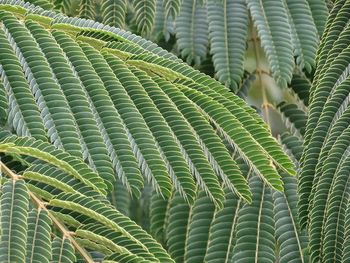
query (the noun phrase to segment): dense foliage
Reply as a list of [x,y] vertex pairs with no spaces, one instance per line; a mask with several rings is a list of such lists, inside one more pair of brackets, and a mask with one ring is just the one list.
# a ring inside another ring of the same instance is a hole
[[[0,0],[0,163],[1,169],[0,262],[211,262],[347,262],[349,258],[349,141],[348,135],[349,73],[348,34],[350,1],[339,0],[334,3],[324,1],[228,1],[125,1],[63,1],[31,0],[41,8],[18,0]],[[144,39],[125,31],[90,20],[66,17],[53,9],[67,14],[96,19],[112,26],[122,26],[155,40],[153,32],[163,32],[165,36],[176,35],[178,54],[204,71],[208,52],[212,54],[212,59],[219,82],[185,64],[175,56]],[[266,124],[255,110],[231,91],[244,98],[255,85],[262,90],[262,109]],[[269,83],[285,93],[284,98],[267,98]],[[276,141],[269,133],[277,117],[281,123]],[[323,37],[316,57],[317,40],[324,30]],[[331,11],[326,25],[327,4]]]

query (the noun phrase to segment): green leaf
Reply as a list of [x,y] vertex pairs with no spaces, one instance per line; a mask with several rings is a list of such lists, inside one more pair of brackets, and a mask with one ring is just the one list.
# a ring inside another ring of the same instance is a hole
[[328,10],[326,1],[311,0],[307,0],[307,2],[311,11],[314,23],[315,23],[318,33],[319,37],[321,37],[323,33],[327,19],[328,15]]
[[183,0],[166,0],[168,1],[163,1],[163,3],[165,11],[165,16],[166,18],[170,17],[173,19],[175,19],[179,13],[180,11],[180,9],[183,3]]
[[47,140],[47,138],[42,119],[41,120],[39,109],[35,102],[34,98],[27,83],[20,65],[9,42],[8,42],[4,31],[0,29],[0,36],[1,54],[0,58],[1,68],[1,79],[9,98],[9,110],[8,117],[10,126],[14,128],[19,136],[31,136],[37,139]]
[[306,114],[303,110],[299,109],[297,105],[290,103],[282,102],[276,106],[278,112],[280,113],[282,121],[291,134],[296,136],[302,139],[302,138],[305,133],[307,118]]
[[142,34],[140,35],[146,35],[150,32],[151,32],[153,27],[155,14],[156,6],[156,0],[139,0],[133,2],[134,7],[135,11],[135,21],[137,26],[137,30]]
[[309,262],[307,252],[308,238],[305,232],[301,230],[298,223],[297,210],[297,204],[298,200],[297,191],[297,182],[296,178],[290,177],[282,173],[282,179],[284,183],[285,190],[284,193],[278,192],[273,192],[274,208],[274,214],[276,230],[276,236],[279,246],[279,262],[284,263],[290,262],[294,260],[298,262]]
[[220,104],[204,94],[184,86],[181,86],[180,89],[185,95],[202,109],[210,120],[229,141],[249,165],[268,185],[278,190],[283,190],[283,186],[278,173],[274,170],[263,149],[240,124],[234,115],[231,114],[223,107]]
[[[80,4],[78,5],[80,6],[79,13],[79,17],[87,19],[94,19],[96,14],[95,13],[95,5],[94,0],[81,0]],[[103,21],[107,24],[109,24],[105,22],[106,21]]]
[[[203,137],[202,141],[215,143],[220,150],[220,142],[211,128],[207,123],[203,122],[204,119],[201,115],[188,99],[173,85],[167,82],[163,82],[160,80],[155,79],[159,86],[169,97],[174,103],[191,126],[183,122],[180,124],[181,116],[178,119],[178,124],[174,122],[172,125],[173,130],[185,151],[191,171],[194,175],[201,189],[203,189],[211,198],[214,201],[221,207],[224,195],[222,189],[221,191],[219,182],[203,151],[198,143],[189,143],[189,141],[197,141],[193,137],[193,132],[191,133],[192,128],[196,134],[200,134],[201,130],[205,132],[207,138]],[[169,117],[167,118],[169,122],[170,123]]]
[[174,195],[170,202],[168,223],[166,227],[166,238],[167,242],[166,242],[168,249],[169,253],[174,260],[178,263],[184,262],[185,250],[185,241],[186,243],[189,227],[189,221],[192,213],[191,208],[183,199],[180,195]]
[[343,262],[347,259],[349,258],[350,254],[350,233],[350,206],[348,202],[347,207],[345,214],[345,224],[346,228],[345,237],[343,245],[342,258]]
[[188,232],[186,240],[185,255],[184,255],[186,263],[197,262],[203,262],[205,255],[208,243],[210,225],[214,216],[215,210],[215,206],[207,195],[203,192],[199,192],[198,196],[191,210],[192,214],[189,224],[188,228]]
[[[128,96],[128,106],[133,111],[125,112],[125,107],[120,113],[127,126],[141,153],[143,158],[146,158],[148,169],[145,174],[147,179],[152,182],[152,184],[155,189],[166,197],[169,197],[171,193],[171,183],[167,173],[166,166],[160,155],[159,149],[153,136],[149,130],[152,127],[148,127],[145,117],[146,112],[141,110],[142,103],[139,99],[140,95],[137,94],[137,90],[141,88],[139,83],[135,79],[131,72],[125,66],[120,59],[113,55],[107,53],[103,53],[105,58],[115,75],[119,80],[118,82],[125,88],[124,94]],[[133,120],[135,118],[143,118],[136,124]],[[125,94],[126,90],[127,94]]]
[[233,249],[231,262],[275,262],[275,249],[276,243],[274,238],[275,232],[273,213],[273,205],[271,192],[257,176],[253,176],[250,180],[250,184],[253,194],[253,201],[251,205],[247,204],[242,207],[239,212],[236,233],[236,243]]
[[183,58],[191,65],[193,61],[198,66],[206,56],[208,47],[208,31],[207,12],[206,8],[200,5],[197,0],[187,0],[183,2],[179,15],[176,20],[176,30],[177,44]]
[[29,200],[29,196],[27,188],[23,180],[14,180],[16,179],[7,181],[2,187],[1,204],[1,225],[0,248],[0,262],[24,262],[26,254],[26,244],[28,232],[27,231],[27,221]]
[[125,19],[127,7],[127,1],[125,0],[106,0],[108,1],[103,1],[101,7],[101,14],[103,23],[111,26],[116,27],[123,28],[125,23]]
[[[148,255],[148,257],[156,258],[163,262],[173,262],[165,251],[151,236],[135,223],[110,206],[110,205],[93,198],[87,197],[81,195],[59,194],[56,198],[50,201],[50,205],[59,208],[67,209],[77,216],[74,217],[87,225],[81,229],[83,229],[91,231],[97,234],[108,235],[106,236],[118,245],[123,246],[130,251],[137,254],[138,253]],[[92,219],[94,223],[90,224]]]
[[130,211],[131,197],[130,193],[128,192],[126,188],[123,184],[121,180],[117,179],[115,183],[112,191],[108,193],[108,198],[112,205],[119,211],[125,215],[128,216],[130,215]]
[[26,262],[39,262],[48,263],[51,259],[51,235],[50,237],[51,231],[51,221],[48,214],[45,210],[32,209],[29,213],[28,220],[28,234],[27,247]]
[[242,205],[242,202],[230,192],[226,190],[225,201],[223,209],[216,212],[210,227],[209,238],[206,255],[204,261],[210,263],[226,263],[231,262],[232,254],[232,249],[234,244],[236,240],[236,229],[238,217],[238,212]]
[[[168,123],[174,120],[173,116],[177,116],[180,120],[182,116],[176,114],[176,109],[154,81],[143,72],[132,67],[131,71],[137,78],[140,84],[143,86],[144,92],[140,90],[137,94],[135,89],[134,96],[130,94],[135,103],[152,132],[162,152],[163,158],[167,161],[168,170],[177,191],[179,191],[189,203],[192,203],[195,195],[195,183],[188,168],[181,149],[183,146],[179,145],[178,138],[177,138],[174,124]],[[136,104],[136,99],[141,101]],[[168,118],[171,112],[172,118]],[[152,110],[152,108],[157,108],[158,110]],[[176,125],[176,130],[180,127]]]
[[166,223],[167,219],[168,207],[170,205],[169,200],[165,200],[161,197],[155,194],[153,194],[151,198],[150,205],[150,232],[152,235],[158,242],[163,243],[165,236]]
[[296,63],[301,69],[305,68],[307,72],[311,72],[314,67],[315,63],[315,58],[318,41],[318,37],[315,31],[315,25],[313,21],[311,12],[308,5],[307,0],[302,0],[297,2],[292,0],[286,0],[288,16],[290,22],[292,41],[294,48],[294,56],[296,56]]
[[7,120],[8,116],[8,96],[4,86],[1,80],[0,81],[0,117],[0,125],[4,125]]
[[350,157],[347,156],[338,171],[334,176],[331,188],[329,192],[328,197],[323,225],[323,230],[322,249],[324,262],[343,262],[342,257],[342,252],[345,247],[346,231],[346,211],[349,204],[349,176],[348,172],[350,168]]
[[17,50],[17,59],[21,62],[22,70],[26,72],[26,77],[32,90],[38,97],[37,99],[41,101],[40,106],[41,113],[51,142],[59,148],[63,148],[68,152],[74,156],[81,156],[81,148],[78,135],[73,118],[72,114],[61,90],[54,78],[46,59],[29,31],[13,16],[8,13],[0,13],[0,19],[6,29],[5,33],[11,42],[13,49]]
[[90,163],[104,180],[110,190],[112,188],[111,184],[115,181],[111,160],[108,155],[107,149],[99,129],[98,119],[95,122],[94,112],[90,109],[93,108],[89,102],[85,92],[81,87],[81,84],[74,74],[74,68],[69,66],[69,63],[54,39],[44,28],[31,21],[27,21],[26,25],[38,43],[42,51],[48,58],[47,60],[60,86],[72,112],[80,135],[84,150],[84,155],[87,155]]
[[208,11],[210,46],[210,50],[214,64],[217,78],[220,82],[225,83],[226,86],[231,88],[235,93],[238,89],[244,71],[243,67],[247,36],[248,26],[248,15],[246,3],[242,0],[237,1],[233,0],[222,0],[224,1],[209,0],[207,5]]
[[106,187],[101,178],[95,173],[84,163],[81,160],[74,157],[61,150],[56,149],[55,147],[47,143],[41,141],[37,141],[31,138],[15,138],[14,136],[5,138],[0,145],[0,152],[7,152],[20,154],[34,157],[41,160],[53,165],[85,184],[98,192],[104,194]]
[[278,0],[268,0],[264,1],[254,0],[247,0],[247,5],[249,9],[256,28],[269,63],[274,78],[280,86],[285,87],[291,80],[292,74],[294,67],[294,63],[292,50],[291,33],[291,29],[289,24],[287,12],[283,3]]
[[53,254],[52,261],[54,262],[69,263],[73,263],[77,260],[76,259],[74,252],[74,248],[69,240],[65,237],[61,238],[57,237],[55,237],[52,243],[52,256]]

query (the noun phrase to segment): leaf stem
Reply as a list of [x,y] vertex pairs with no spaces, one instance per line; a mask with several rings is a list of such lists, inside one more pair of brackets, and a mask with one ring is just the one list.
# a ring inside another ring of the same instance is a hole
[[[36,205],[39,211],[43,210],[47,212],[54,225],[63,235],[63,238],[68,238],[77,251],[78,251],[85,260],[88,263],[94,263],[94,262],[90,256],[83,247],[80,246],[75,240],[73,236],[74,236],[74,232],[67,230],[65,226],[56,218],[52,214],[47,208],[45,202],[44,202],[33,193],[28,190],[29,194],[29,195],[32,200]],[[16,174],[9,168],[3,163],[0,160],[0,171],[2,171],[9,177],[14,181],[18,180],[22,177],[21,176]]]

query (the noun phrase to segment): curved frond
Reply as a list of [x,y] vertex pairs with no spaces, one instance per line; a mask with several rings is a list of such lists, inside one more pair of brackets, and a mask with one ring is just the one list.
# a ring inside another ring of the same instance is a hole
[[231,262],[275,262],[275,241],[274,237],[275,233],[275,226],[274,228],[275,221],[273,215],[273,203],[270,189],[268,189],[265,185],[256,175],[250,178],[250,184],[253,194],[253,200],[251,205],[246,204],[240,209],[238,219],[236,231],[236,242],[233,249]]
[[48,212],[44,210],[33,209],[29,212],[28,219],[28,236],[27,245],[26,262],[39,262],[48,263],[51,259],[51,235],[50,237],[51,231],[51,220],[48,215]]
[[182,7],[183,0],[169,0],[167,1],[163,1],[163,3],[165,11],[165,16],[166,18],[170,17],[173,19],[175,19],[179,13],[180,11],[181,5]]
[[243,67],[247,36],[248,26],[248,14],[246,4],[244,0],[236,1],[225,0],[221,1],[210,0],[207,5],[208,11],[210,46],[210,50],[214,64],[218,80],[223,83],[234,91],[237,91],[244,71]]
[[31,136],[38,139],[47,140],[46,134],[42,120],[40,116],[39,108],[35,103],[34,97],[32,94],[24,76],[23,71],[13,51],[11,46],[8,42],[4,31],[0,29],[0,36],[1,52],[0,61],[1,65],[0,69],[2,82],[9,97],[9,121],[11,125],[20,136]]
[[275,79],[282,87],[286,87],[291,80],[294,64],[293,58],[291,37],[291,29],[288,20],[287,10],[284,7],[283,2],[272,0],[263,1],[255,0],[247,0],[247,5],[249,9],[256,28],[257,28],[258,34],[261,40],[261,44],[266,54],[270,67],[272,70],[272,74]]
[[166,200],[161,197],[157,195],[153,194],[151,198],[150,205],[150,232],[154,238],[155,237],[160,243],[164,243],[165,237],[165,233],[167,218],[168,208],[169,204],[169,200]]
[[81,88],[81,84],[74,76],[75,69],[69,66],[66,58],[52,36],[43,28],[31,21],[27,21],[26,25],[39,45],[42,51],[48,58],[47,60],[66,98],[72,112],[85,149],[84,150],[92,167],[94,167],[104,179],[109,189],[112,189],[111,185],[115,180],[109,156],[101,134],[98,128],[98,123],[94,121],[94,112],[90,110],[91,105],[86,97],[86,93]]
[[296,58],[296,63],[301,69],[305,68],[307,72],[311,72],[314,67],[315,63],[315,58],[318,41],[318,37],[315,31],[315,24],[313,20],[311,12],[308,5],[307,0],[300,1],[286,0],[287,11],[290,22],[292,40],[294,51],[294,55]]
[[328,15],[328,10],[326,1],[311,0],[307,0],[307,2],[310,8],[312,14],[313,20],[316,26],[318,33],[318,34],[320,38],[323,34]]
[[350,162],[349,151],[350,130],[349,126],[350,104],[349,46],[350,1],[337,1],[334,5],[327,22],[318,54],[318,64],[314,81],[311,89],[310,100],[310,112],[306,127],[304,148],[299,183],[299,216],[302,226],[308,226],[310,241],[309,245],[310,249],[311,262],[343,262],[344,256],[347,252],[345,247],[347,230],[346,224],[349,201],[349,166]]
[[1,80],[0,83],[0,119],[0,125],[3,126],[7,120],[8,116],[8,105],[9,107],[8,100],[8,96],[4,86]]
[[[46,60],[40,49],[30,33],[16,18],[8,13],[0,12],[0,19],[3,23],[5,30],[5,34],[8,38],[12,46],[16,51],[17,60],[21,62],[22,69],[25,73],[27,81],[30,85],[32,92],[36,95],[36,99],[40,102],[39,106],[45,126],[48,131],[48,135],[52,143],[59,148],[63,148],[74,156],[81,156],[81,147],[79,141],[79,137],[74,122],[73,118],[63,94],[54,78]],[[64,125],[60,124],[64,121]]]
[[[166,9],[165,5],[169,3],[174,1],[170,1],[156,0],[156,8],[155,19],[153,29],[151,35],[151,39],[158,42],[163,40],[164,39],[167,43],[170,39],[172,34],[174,34],[174,24],[175,24],[172,18],[168,16],[166,16]],[[178,1],[176,0],[175,0],[176,3]]]
[[168,222],[166,229],[166,236],[168,251],[171,256],[177,263],[184,262],[185,249],[186,241],[188,234],[189,224],[192,212],[191,207],[186,203],[184,201],[180,195],[174,195],[170,202]]
[[350,206],[348,201],[347,208],[345,214],[345,223],[346,227],[345,234],[345,239],[343,245],[342,258],[343,262],[350,257],[350,234]]
[[242,205],[242,202],[235,197],[232,193],[226,191],[224,207],[222,210],[216,212],[210,227],[209,238],[206,255],[204,261],[210,263],[226,263],[231,262],[232,254],[232,249],[234,244],[236,240],[236,229],[238,218],[238,212]]
[[101,13],[103,23],[110,26],[122,28],[124,27],[126,13],[127,5],[127,1],[125,0],[110,0],[106,1],[103,1],[101,6],[101,10],[102,14]]
[[[134,257],[151,261],[168,262],[174,262],[163,248],[135,223],[113,208],[103,196],[90,197],[90,193],[78,192],[71,193],[69,188],[57,186],[62,189],[59,194],[42,195],[43,191],[34,191],[32,180],[27,181],[26,171],[23,175],[24,180],[0,162],[2,171],[10,178],[3,187],[1,214],[2,232],[0,243],[1,257],[5,255],[11,261],[22,262],[25,257],[34,259],[39,257],[41,262],[45,262],[51,259],[51,250],[54,259],[70,262],[74,260],[74,250],[78,253],[80,258],[92,263],[91,255],[86,250],[101,248],[100,245],[107,245],[113,252],[117,252],[121,255]],[[8,149],[12,153],[23,154],[38,158],[40,153],[29,146],[26,153],[23,146],[12,144],[7,141],[0,143],[0,149]],[[68,168],[61,153],[62,160],[60,164],[52,155],[41,153],[47,157],[41,159],[49,164]],[[31,206],[37,207],[28,215],[29,195],[31,199]],[[51,243],[51,235],[55,235],[61,233],[63,239],[57,238]],[[105,252],[104,256],[110,256],[110,250],[102,250],[99,252]],[[35,159],[27,159],[28,163],[36,163]],[[54,227],[57,231],[51,230],[50,221],[52,221]],[[41,198],[47,198],[48,203],[42,201]],[[68,231],[62,221],[70,227]],[[27,240],[27,221],[29,230]],[[45,241],[45,245],[37,245]],[[79,167],[84,166],[80,162]]]
[[188,227],[188,232],[186,240],[186,244],[184,258],[186,263],[197,262],[203,262],[205,255],[207,247],[208,242],[210,225],[215,213],[215,206],[212,202],[209,197],[205,195],[205,192],[199,192],[196,200],[191,210],[192,215]]
[[[17,180],[15,181],[9,180],[2,186],[1,203],[1,218],[0,255],[0,261],[5,262],[24,262],[26,254],[27,230],[28,227],[27,222],[29,203],[29,196],[27,188],[23,180]],[[3,169],[1,161],[0,163],[2,169]]]
[[[291,82],[289,91],[299,104],[303,104],[306,106],[301,108],[306,108],[309,104],[309,95],[311,87],[311,83],[310,80],[303,76],[298,75],[294,74]],[[302,102],[299,103],[300,99]]]
[[13,135],[12,137],[5,138],[0,146],[0,152],[8,153],[12,153],[19,154],[27,156],[31,156],[43,161],[47,161],[61,170],[69,174],[69,175],[94,189],[98,192],[105,193],[106,186],[103,181],[98,175],[93,172],[91,168],[79,159],[72,156],[61,150],[56,149],[55,147],[47,143],[35,140],[31,138],[20,138],[16,139]]
[[139,1],[134,1],[135,16],[135,20],[137,27],[138,31],[143,35],[147,35],[148,33],[152,31],[153,26],[154,22],[154,18],[156,9],[156,0],[137,0]]
[[[34,152],[37,166],[29,167],[25,174],[33,190],[49,199],[63,192],[97,195],[112,190],[116,175],[134,196],[139,197],[144,181],[141,174],[152,184],[154,189],[165,197],[169,197],[175,189],[191,204],[195,198],[196,186],[205,191],[211,200],[220,208],[224,202],[223,185],[250,203],[251,195],[247,182],[229,151],[233,148],[265,182],[279,190],[283,188],[278,172],[279,168],[289,173],[294,174],[293,165],[272,137],[268,127],[254,110],[217,81],[195,70],[170,54],[143,39],[121,30],[92,21],[68,17],[32,6],[24,5],[28,10],[28,14],[22,11],[1,11],[4,45],[19,68],[14,72],[2,65],[6,72],[25,76],[21,80],[21,87],[27,88],[28,97],[32,96],[31,105],[40,109],[40,114],[34,125],[45,124],[51,142],[83,160],[68,162],[68,157],[40,142],[35,142]],[[11,104],[11,99],[21,97],[19,91],[12,97],[9,77],[4,75],[2,79]],[[23,142],[23,145],[6,146],[7,152],[17,147],[18,155],[27,154],[24,148],[33,146]],[[74,170],[62,170],[57,160],[62,157]],[[88,169],[86,178],[81,178],[75,174],[81,172],[75,162]],[[47,168],[41,164],[51,158],[59,169]],[[24,110],[24,103],[20,102],[19,121]],[[196,6],[206,10],[206,3],[196,2]],[[31,135],[28,130],[16,132],[20,135]],[[77,191],[81,184],[87,185],[84,191]],[[43,154],[44,148],[51,153],[50,157]],[[111,200],[119,194],[110,194]],[[122,193],[119,198],[128,198]],[[4,9],[12,10],[7,4]],[[0,64],[8,63],[5,58]],[[73,182],[68,183],[71,174]],[[96,183],[92,183],[92,178],[96,178]],[[7,143],[16,143],[8,139]],[[118,200],[114,200],[118,207]]]
[[74,253],[74,249],[71,243],[68,239],[64,237],[62,238],[57,237],[53,240],[52,245],[52,258],[53,262],[72,263],[74,263],[76,258]]
[[277,110],[280,114],[283,122],[286,127],[290,132],[292,134],[300,138],[302,138],[305,132],[306,125],[307,119],[306,113],[303,110],[299,109],[297,105],[290,103],[282,102],[276,106]]
[[[78,5],[80,6],[79,13],[79,17],[87,19],[94,19],[96,14],[95,13],[95,9],[94,0],[81,0],[80,4]],[[108,24],[107,22],[106,24]]]
[[207,54],[207,50],[209,42],[208,37],[208,32],[207,11],[205,7],[200,4],[198,0],[187,0],[183,2],[179,15],[176,20],[176,34],[178,47],[181,53],[181,56],[186,59],[187,62],[191,64],[193,61],[195,64],[199,64],[205,58]]
[[298,200],[297,191],[297,182],[296,178],[289,177],[282,174],[282,178],[285,190],[284,193],[276,192],[273,193],[274,205],[274,213],[276,229],[276,235],[277,241],[280,247],[279,252],[279,262],[284,263],[294,261],[304,263],[308,262],[308,238],[306,233],[300,229],[297,214],[297,204]]

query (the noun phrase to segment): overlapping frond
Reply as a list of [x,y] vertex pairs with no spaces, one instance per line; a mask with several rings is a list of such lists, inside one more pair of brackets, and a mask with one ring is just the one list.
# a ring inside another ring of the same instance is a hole
[[191,218],[192,211],[189,205],[178,195],[174,195],[170,202],[169,208],[168,223],[165,230],[166,232],[166,240],[167,250],[171,256],[177,263],[184,262],[185,248],[188,234],[190,218]]
[[[74,180],[67,181],[62,177],[55,175],[55,169],[49,169],[54,166],[66,173],[81,179],[88,175],[89,168],[86,164],[60,150],[53,150],[53,146],[43,142],[22,138],[9,137],[0,143],[1,152],[8,154],[17,154],[22,157],[28,166],[28,170],[18,174],[8,168],[4,163],[0,162],[2,172],[6,177],[5,182],[2,186],[1,207],[1,225],[2,231],[0,241],[1,257],[3,261],[15,262],[32,261],[48,262],[52,259],[59,260],[56,262],[75,262],[75,253],[88,262],[92,262],[94,256],[88,252],[98,251],[105,257],[111,256],[112,252],[120,255],[120,262],[128,262],[126,258],[135,257],[146,261],[173,262],[161,246],[155,241],[148,234],[132,221],[113,208],[103,195],[97,194],[93,199],[90,192],[84,192],[84,187],[97,187],[88,183],[86,179],[80,182],[84,185],[78,188],[82,191],[73,191]],[[36,177],[31,167],[43,162],[47,165],[45,171],[36,169]],[[38,187],[37,180],[44,177],[48,179],[40,181],[42,191],[33,191],[34,187]],[[100,177],[90,169],[91,177],[95,184]],[[46,190],[50,191],[49,195],[44,194]],[[111,249],[102,249],[107,246]],[[50,149],[54,151],[50,155]],[[56,237],[52,241],[52,235]]]
[[[224,197],[220,182],[249,202],[251,195],[246,181],[225,147],[223,140],[228,142],[265,181],[276,189],[282,190],[282,183],[276,170],[276,165],[292,175],[294,166],[282,151],[257,113],[222,85],[177,60],[173,61],[173,56],[142,39],[123,31],[96,23],[90,21],[64,17],[45,12],[48,16],[55,16],[55,20],[29,13],[23,26],[9,12],[3,12],[4,28],[4,43],[13,62],[26,72],[21,89],[34,94],[36,101],[27,102],[33,108],[38,107],[42,116],[35,122],[28,122],[31,126],[45,123],[50,141],[72,153],[87,160],[92,168],[100,174],[111,192],[115,181],[115,173],[131,193],[138,197],[144,183],[140,171],[160,194],[169,197],[174,187],[189,203],[193,203],[196,184],[207,193],[217,205],[222,206]],[[11,71],[4,66],[2,72],[4,85],[10,101],[17,95],[6,73]],[[18,135],[31,135],[24,118],[26,113],[23,108],[16,116],[22,122],[13,127],[26,131]],[[17,27],[28,40],[28,44],[20,40],[20,35],[15,32]],[[42,62],[38,66],[32,61],[35,54]],[[13,51],[6,37],[18,48]],[[49,82],[54,89],[46,92],[48,85],[44,80]],[[60,135],[71,134],[61,142]],[[234,125],[227,126],[226,118],[230,119]],[[212,125],[219,130],[219,135],[215,133]],[[26,104],[21,104],[15,107],[22,109]],[[38,139],[46,139],[44,134]],[[57,104],[61,106],[56,113]],[[238,134],[244,135],[244,141]],[[41,13],[38,9],[32,10]]]
[[[38,236],[31,236],[32,232],[28,231],[28,239],[35,247],[30,252],[25,242],[23,254],[35,257],[53,258],[68,262],[87,258],[94,260],[96,254],[105,258],[106,262],[173,262],[170,256],[177,262],[214,261],[215,256],[228,262],[242,256],[234,251],[250,251],[250,247],[241,247],[245,241],[244,226],[252,218],[256,227],[254,248],[259,247],[257,260],[266,250],[270,259],[274,259],[276,252],[263,246],[264,242],[275,243],[273,201],[269,185],[279,191],[283,189],[283,181],[280,176],[280,170],[293,175],[294,165],[271,135],[269,129],[256,112],[217,81],[195,70],[149,42],[124,31],[87,20],[66,17],[37,9],[27,12],[4,5],[0,15],[3,47],[10,60],[0,58],[2,82],[11,107],[8,115],[10,127],[19,135],[41,134],[37,139],[49,140],[50,143],[27,138],[8,137],[1,142],[0,151],[23,162],[24,169],[14,169],[30,195],[27,199],[36,209],[26,210],[25,222],[29,229],[37,228]],[[151,230],[168,246],[170,255],[142,229],[112,206],[105,197],[108,192],[111,203],[128,214],[129,194],[140,197],[144,181],[148,180],[160,196],[154,197],[152,226]],[[277,202],[285,204],[274,207],[277,213],[283,210],[276,221],[287,218],[292,221],[293,216],[286,214],[286,204],[294,206],[295,197],[292,193],[290,200],[284,196]],[[45,239],[49,230],[51,243],[38,249],[37,238]],[[248,166],[243,169],[235,160],[236,156],[242,157]],[[246,177],[248,169],[255,173],[249,187]],[[21,89],[31,100],[21,102]],[[296,244],[298,239],[295,232],[288,230]],[[123,183],[128,192],[117,192]],[[223,236],[218,229],[225,225],[227,229]],[[33,110],[33,114],[25,113],[26,106]],[[289,247],[281,237],[281,242],[288,252]],[[37,117],[36,122],[29,121],[32,116]],[[18,74],[20,85],[13,78]],[[223,240],[228,244],[218,247]],[[235,150],[235,156],[231,156],[230,150]],[[162,196],[172,198],[163,201]],[[57,150],[50,142],[61,148]],[[288,191],[292,188],[287,181]],[[62,120],[67,120],[67,128]],[[40,60],[35,63],[36,55]],[[62,142],[61,138],[70,138]]]
[[276,243],[274,239],[275,231],[274,226],[275,222],[273,215],[273,202],[271,192],[271,190],[265,186],[258,177],[254,176],[250,179],[252,192],[254,193],[252,205],[247,205],[243,206],[239,213],[236,231],[236,243],[233,249],[231,262],[275,262],[275,247]]
[[[177,262],[209,262],[213,263],[232,262],[259,262],[263,260],[271,260],[278,257],[281,262],[290,262],[294,260],[298,262],[309,262],[308,243],[306,232],[300,229],[297,216],[297,179],[282,173],[285,189],[284,193],[275,191],[271,192],[256,175],[251,175],[248,168],[242,161],[238,160],[240,168],[244,171],[244,175],[250,177],[250,186],[254,191],[252,204],[245,204],[230,192],[228,188],[225,189],[225,201],[223,205],[223,209],[215,210],[213,214],[211,200],[202,193],[197,196],[194,205],[188,206],[180,199],[178,193],[167,202],[157,199],[151,207],[151,217],[158,234],[162,232],[168,250]],[[286,148],[294,149],[288,152],[293,160],[299,160],[302,149],[301,144],[297,137],[285,134],[281,139]],[[259,182],[259,187],[265,189],[263,197],[256,186]],[[191,231],[195,225],[203,231]],[[252,226],[256,226],[256,233],[252,230]],[[259,195],[259,200],[253,199]]]
[[242,202],[235,197],[232,193],[226,191],[224,207],[222,210],[216,212],[213,219],[210,227],[208,244],[206,253],[205,258],[205,262],[212,263],[219,262],[226,263],[231,262],[233,245],[235,244],[236,238],[235,240],[237,222],[238,218],[238,212],[242,205]]
[[287,83],[290,82],[294,65],[292,57],[293,57],[290,26],[288,22],[288,16],[287,11],[281,1],[266,1],[248,0],[247,4],[259,36],[261,40],[261,44],[264,49],[272,71],[273,76],[281,86],[287,86]]
[[[310,0],[262,1],[212,0],[208,1],[198,0],[165,0],[136,1],[116,0],[101,1],[81,0],[81,10],[76,11],[61,7],[70,4],[73,8],[76,0],[55,0],[57,8],[69,15],[85,18],[96,19],[106,24],[134,31],[151,39],[161,40],[170,49],[179,49],[179,55],[189,63],[200,64],[205,64],[207,55],[211,53],[215,68],[215,76],[225,85],[236,91],[241,83],[243,68],[251,72],[252,62],[249,57],[249,52],[245,53],[247,44],[251,41],[257,42],[259,47],[263,47],[269,64],[265,71],[271,72],[278,84],[284,86],[290,81],[295,64],[300,71],[306,69],[309,73],[314,69],[316,47],[325,27],[325,22],[328,15],[327,1]],[[249,21],[248,16],[249,11],[260,36],[255,35],[248,39],[249,30],[247,25]],[[262,62],[258,62],[259,65],[255,65],[259,71]],[[178,39],[174,45],[172,36]]]
[[350,136],[349,121],[350,111],[349,102],[350,92],[349,67],[349,24],[350,18],[349,14],[350,6],[350,1],[337,1],[334,5],[325,28],[321,45],[318,52],[318,63],[315,78],[311,90],[309,112],[310,112],[306,127],[304,148],[299,184],[300,199],[299,204],[299,214],[301,225],[309,227],[311,258],[312,262],[343,262],[347,253],[346,246],[346,222],[349,197],[349,140]]
[[288,16],[290,21],[291,33],[294,51],[293,54],[296,58],[296,63],[300,68],[304,68],[310,73],[314,67],[316,51],[318,43],[318,38],[317,34],[314,30],[315,26],[309,6],[306,0],[297,2],[292,0],[288,0],[286,1]]
[[210,226],[214,215],[215,210],[215,206],[210,199],[206,196],[204,192],[200,192],[191,210],[191,216],[189,220],[188,230],[186,241],[184,257],[184,262],[188,263],[193,262],[203,262],[208,243]]

